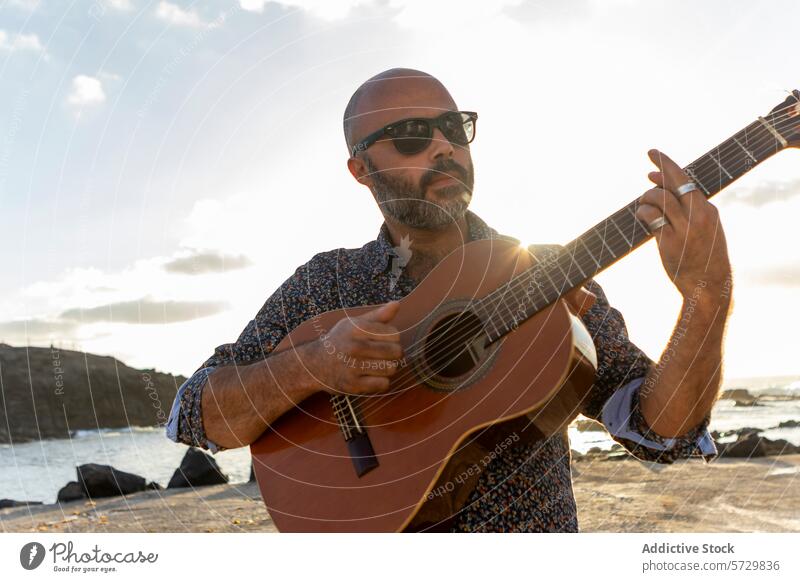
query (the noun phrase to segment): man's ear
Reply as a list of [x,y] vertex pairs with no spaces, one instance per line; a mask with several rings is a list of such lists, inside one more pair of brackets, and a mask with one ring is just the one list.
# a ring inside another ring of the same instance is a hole
[[353,157],[350,157],[347,162],[348,169],[353,177],[360,183],[369,187],[372,182],[369,171],[362,159]]

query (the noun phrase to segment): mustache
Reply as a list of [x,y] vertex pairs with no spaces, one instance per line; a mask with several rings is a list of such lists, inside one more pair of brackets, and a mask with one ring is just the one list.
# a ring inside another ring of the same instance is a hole
[[420,181],[420,188],[424,191],[430,184],[434,180],[443,174],[448,174],[457,178],[463,185],[468,185],[469,171],[453,160],[449,160],[438,163],[423,175]]

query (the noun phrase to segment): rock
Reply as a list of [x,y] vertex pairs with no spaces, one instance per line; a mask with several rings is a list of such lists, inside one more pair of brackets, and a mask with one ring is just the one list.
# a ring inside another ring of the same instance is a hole
[[789,420],[779,423],[779,424],[776,428],[795,428],[800,427],[800,421],[796,420]]
[[214,458],[210,455],[194,447],[190,447],[183,458],[179,467],[174,473],[168,484],[167,489],[174,488],[223,484],[228,482],[228,476],[221,472]]
[[111,466],[94,464],[85,464],[77,467],[78,481],[82,486],[87,497],[94,498],[125,495],[145,490],[146,480],[141,476],[117,470]]
[[580,419],[575,422],[576,427],[579,432],[596,431],[604,431],[606,430],[603,424],[602,424],[590,419]]
[[254,466],[252,462],[251,463],[249,479],[249,482],[255,482],[256,480],[256,478],[254,470]]
[[737,438],[751,433],[757,434],[763,432],[763,429],[756,428],[752,427],[745,427],[743,428],[726,431],[719,433],[719,437],[714,438],[724,438],[736,434]]
[[85,499],[86,495],[81,484],[76,481],[71,481],[59,490],[57,497],[57,502],[67,502],[76,500]]
[[725,390],[720,394],[720,399],[726,399],[746,401],[750,401],[756,398],[748,392],[748,390],[739,388],[737,389],[731,389]]
[[146,490],[154,490],[159,491],[164,489],[159,483],[155,482],[149,482],[145,487]]
[[767,455],[772,456],[800,453],[800,447],[796,446],[789,442],[783,439],[772,440],[764,438],[762,438],[762,444],[764,447]]
[[42,505],[42,502],[36,501],[19,501],[8,499],[0,499],[0,509],[17,507],[33,505]]
[[735,401],[735,406],[760,406],[757,402],[758,397],[752,395],[745,389],[730,389],[722,392],[720,399],[729,399]]
[[800,453],[800,447],[794,445],[783,439],[771,440],[763,437],[759,437],[756,432],[739,435],[738,440],[732,443],[717,443],[717,445],[720,456],[738,458],[750,458]]

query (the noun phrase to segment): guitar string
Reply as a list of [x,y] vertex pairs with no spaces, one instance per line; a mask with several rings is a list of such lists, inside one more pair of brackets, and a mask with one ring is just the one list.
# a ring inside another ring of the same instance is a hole
[[[512,288],[511,283],[505,285],[507,288],[502,293],[498,293],[499,289],[483,299],[484,300],[493,295],[497,296],[496,305],[497,309],[491,313],[500,313],[500,307],[505,306],[513,318],[513,312],[510,311],[506,297],[510,293],[515,300],[520,299],[516,294],[516,290]],[[534,303],[533,305],[536,310],[539,311],[550,305],[561,297],[565,292],[565,288],[568,291],[577,286],[567,288],[566,286],[562,286],[561,290],[552,282],[552,278],[548,277],[554,290],[556,291],[556,297],[550,297],[542,292],[542,296],[545,300],[547,302],[545,306],[539,307]],[[551,264],[560,267],[564,258],[569,258],[571,264],[567,265],[567,271],[560,269],[565,277],[567,283],[571,283],[568,274],[571,270],[572,264],[580,264],[574,255],[570,255],[569,253],[562,252],[556,260]],[[597,245],[598,248],[590,249],[597,255],[599,247],[599,255],[602,259],[603,248],[603,242],[607,243],[613,239],[616,239],[616,242],[619,242],[621,238],[624,238],[621,232],[618,236],[612,229],[612,237],[602,237],[599,245]],[[461,340],[463,340],[467,337],[478,337],[482,332],[486,331],[484,325],[480,325],[476,327],[474,326],[466,332],[462,334]],[[633,230],[631,234],[633,235],[631,240],[635,244],[632,246],[644,241],[635,241],[635,233],[637,225],[641,227],[642,225],[640,220],[631,214],[623,214],[626,218],[629,216],[634,219],[634,223],[632,224]],[[456,357],[462,353],[463,353],[464,345],[459,340],[453,349],[452,348],[446,357],[452,354],[456,350],[459,352],[453,357]],[[760,154],[760,149],[764,144],[764,139],[759,139],[758,142],[747,143],[755,153],[757,150]],[[453,346],[453,339],[445,336],[439,343],[443,344],[445,348]],[[620,257],[624,254],[630,252],[631,247],[626,238],[626,243],[627,249],[622,249],[622,253],[615,255],[611,253],[614,258]],[[442,350],[437,350],[438,353],[431,354],[430,360],[434,360],[437,358],[442,359]],[[733,172],[737,174],[742,167],[747,167],[749,158],[746,158],[744,164],[736,167]],[[518,279],[524,284],[531,278],[530,275],[523,274]],[[609,228],[608,221],[613,219],[614,214],[602,223],[605,230]],[[556,275],[555,268],[553,268],[549,266],[540,270],[545,271],[546,275],[548,267],[552,273]],[[397,382],[401,380],[405,381],[404,376],[400,376],[396,379],[392,378],[393,382]],[[596,227],[586,232],[588,233],[593,231],[595,235],[600,235],[597,232],[597,227]],[[777,117],[771,121],[774,123],[778,123],[783,121],[778,117]],[[736,133],[733,137],[735,137],[747,130],[750,126]],[[764,136],[769,143],[771,137],[775,139],[770,132],[770,134]],[[365,405],[364,410],[366,412],[371,411],[371,407]],[[712,168],[717,164],[709,162],[707,166]],[[647,238],[652,235],[643,228],[643,233],[647,234]],[[727,148],[728,151],[737,149],[732,145]],[[718,153],[718,159],[723,162],[722,155],[724,154]],[[621,208],[622,211],[628,210],[631,205]],[[700,163],[694,169],[696,173],[701,166]],[[761,158],[757,163],[766,159],[762,153]],[[717,152],[722,152],[726,149],[717,148]],[[708,153],[700,158],[701,161],[708,156]],[[451,359],[443,365],[443,368],[453,360]],[[725,142],[730,142],[733,138],[729,138]],[[783,148],[777,148],[773,154]],[[510,331],[507,324],[506,327],[506,332]],[[792,117],[794,115],[788,115],[784,118]],[[524,320],[531,316],[529,315],[522,319]],[[495,325],[496,330],[499,331],[499,328]],[[413,354],[409,357],[413,357],[417,354]],[[590,258],[592,258],[592,254],[590,251]],[[715,150],[711,150],[709,153],[713,152]],[[756,126],[760,128],[764,126]],[[716,171],[714,173],[722,173]],[[725,182],[724,178],[721,182]],[[724,160],[727,162],[731,160]],[[794,108],[794,105],[790,106]],[[474,308],[472,311],[476,311]],[[457,321],[457,318],[453,319]],[[514,329],[512,325],[512,330]]]
[[[560,272],[565,278],[567,283],[571,283],[569,274],[573,265],[580,264],[574,254],[561,252],[555,261],[540,269],[547,275],[556,294],[555,297],[551,297],[542,292],[542,297],[546,302],[543,307],[538,307],[535,302],[532,302],[535,310],[540,311],[552,304],[577,285],[570,287],[563,286],[560,290],[553,282],[549,274],[551,272],[556,275],[555,267],[559,267]],[[430,355],[429,360],[443,360],[442,354],[448,347],[452,348],[448,353],[443,355],[447,360],[439,371],[452,362],[452,359],[463,353],[465,345],[461,342],[468,338],[480,336],[485,330],[484,321],[479,321],[479,325],[467,329],[455,343],[453,339],[446,336],[434,343],[442,344],[443,348],[439,349],[430,348]],[[523,285],[527,284],[531,277],[527,271],[510,282],[506,284],[506,289],[501,293],[497,290],[475,303],[481,303],[485,300],[493,296],[498,297],[493,302],[496,308],[490,313],[484,313],[490,317],[494,313],[500,314],[500,308],[505,306],[509,313],[513,318],[513,313],[508,306],[507,296],[509,292],[514,300],[519,300],[513,281],[519,281]],[[602,259],[603,247],[610,242],[615,245],[625,238],[622,233],[617,234],[613,228],[611,237],[603,236],[599,244],[590,249],[590,258],[597,254]],[[771,141],[770,138],[775,139],[775,137],[759,124],[759,122],[750,123],[750,125],[758,124],[756,128],[760,127],[767,133],[761,138],[748,144],[750,151],[755,152],[759,151],[766,141]],[[644,241],[636,241],[636,226],[643,227],[641,222],[636,216],[629,214],[622,214],[627,218],[629,215],[634,221],[632,225],[622,225],[634,228],[630,233],[632,237],[633,246]],[[736,150],[738,146],[730,145],[725,148],[716,148],[717,153],[717,158],[722,163],[724,154],[722,152],[728,153],[732,150]],[[605,230],[610,228],[608,222],[614,219],[613,213],[609,218],[597,225],[586,233],[594,232],[595,235],[600,236],[596,228],[602,224]],[[716,164],[715,162],[709,162],[706,164],[700,163],[692,169],[697,173],[704,173],[699,169],[704,166],[713,169]],[[631,247],[626,238],[626,249],[621,249],[622,252],[616,255],[609,253],[615,259],[624,255],[630,252]],[[393,383],[398,383],[406,380],[408,376],[412,376],[414,372],[406,372],[406,376],[399,376],[396,378],[392,378]],[[783,117],[783,119],[779,116],[773,116],[772,123],[777,124],[793,116],[793,113]],[[729,166],[735,175],[743,167],[747,167],[749,158],[745,156],[745,163],[738,166],[734,169]],[[413,358],[424,353],[419,350],[411,350],[409,355],[405,356]],[[730,143],[733,138],[747,131],[750,126],[748,126],[743,130],[741,130],[725,141]],[[712,149],[698,159],[702,162],[715,150]],[[567,267],[567,271],[564,271],[561,264],[565,258],[569,258],[569,265],[563,265]],[[367,405],[362,407],[364,412],[372,412],[372,407]],[[462,313],[453,318],[453,326],[458,320],[458,316],[464,315]],[[629,210],[630,204],[616,212]],[[416,348],[421,341],[411,345],[410,348]],[[652,235],[643,228],[643,233],[647,234],[646,238]],[[361,398],[367,397],[370,395],[352,395]],[[470,311],[478,311],[475,304]],[[789,105],[785,109],[794,108],[796,105]],[[767,158],[763,157],[756,163],[759,163]],[[459,352],[450,358],[454,351]],[[781,148],[771,153],[777,153]],[[528,319],[530,314],[522,319]],[[496,330],[499,332],[499,328],[495,325]],[[506,325],[506,332],[510,331]],[[591,276],[584,280],[591,279]],[[434,369],[434,374],[438,372]],[[721,174],[721,169],[719,172],[714,171]],[[534,265],[533,269],[537,269]],[[480,308],[483,308],[482,303]],[[729,162],[730,160],[723,161]]]

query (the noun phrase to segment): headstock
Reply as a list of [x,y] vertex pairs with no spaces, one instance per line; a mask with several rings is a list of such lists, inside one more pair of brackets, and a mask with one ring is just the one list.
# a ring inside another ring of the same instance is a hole
[[785,138],[788,143],[788,147],[800,147],[800,90],[795,90],[780,104],[771,110],[769,117],[770,122],[776,130]]

